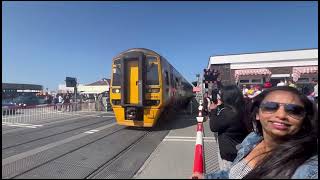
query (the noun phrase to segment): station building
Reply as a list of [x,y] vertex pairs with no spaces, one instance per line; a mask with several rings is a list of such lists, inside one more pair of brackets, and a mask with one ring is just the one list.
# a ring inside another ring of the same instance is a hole
[[219,55],[210,56],[207,69],[218,70],[220,73],[220,78],[222,83],[235,83],[239,85],[244,85],[242,84],[251,85],[249,84],[262,85],[268,80],[274,87],[281,80],[287,81],[289,80],[293,80],[295,84],[299,86],[312,83],[314,79],[318,80],[318,49],[302,49],[298,50],[275,51],[265,52],[247,53],[241,54]]
[[[104,78],[102,79],[97,81],[89,84],[79,84],[77,87],[77,89],[78,93],[82,94],[86,94],[91,95],[98,94],[106,92],[109,93],[110,85],[110,79]],[[58,93],[65,93],[69,92],[70,93],[74,93],[74,88],[72,87],[66,87],[66,85],[64,84],[60,84],[58,89]]]

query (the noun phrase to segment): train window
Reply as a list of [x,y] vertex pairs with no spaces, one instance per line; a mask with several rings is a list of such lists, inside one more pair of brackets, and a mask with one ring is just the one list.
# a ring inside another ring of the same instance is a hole
[[175,78],[176,84],[175,82],[175,86],[176,88],[180,86],[180,83],[178,78]]
[[174,82],[174,78],[172,73],[170,73],[170,78],[171,86],[174,88],[176,88],[176,84]]
[[147,85],[159,85],[158,67],[158,65],[156,61],[156,57],[147,56],[147,75],[146,77],[147,81]]
[[112,78],[113,76],[112,85],[115,86],[120,86],[121,84],[121,68],[120,59],[118,59],[114,61],[113,70],[113,74]]
[[165,71],[165,77],[166,85],[169,85],[169,78],[168,71]]

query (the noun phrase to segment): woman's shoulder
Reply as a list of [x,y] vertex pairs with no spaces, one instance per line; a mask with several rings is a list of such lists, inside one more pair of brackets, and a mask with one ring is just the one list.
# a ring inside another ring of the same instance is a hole
[[225,113],[226,114],[233,113],[233,108],[227,105],[221,107],[217,110],[221,112],[219,113]]
[[251,149],[256,145],[262,140],[262,136],[261,136],[255,132],[252,132],[248,134],[244,139],[241,144],[238,145],[237,149],[240,150],[244,148],[247,149]]
[[218,170],[220,171],[213,172],[206,174],[205,175],[205,179],[228,179],[229,177],[229,171],[222,170]]
[[226,105],[224,107],[219,109],[217,112],[218,114],[222,114],[223,116],[228,117],[232,119],[236,119],[235,120],[240,118],[241,116],[240,117],[240,113],[236,108]]
[[318,155],[314,155],[297,168],[292,177],[290,178],[295,179],[302,179],[300,178],[307,179],[318,179]]

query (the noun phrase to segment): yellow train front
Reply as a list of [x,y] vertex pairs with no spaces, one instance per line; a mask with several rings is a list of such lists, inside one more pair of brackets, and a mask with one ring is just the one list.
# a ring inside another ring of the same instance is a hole
[[119,125],[145,127],[153,127],[156,123],[160,115],[164,110],[173,106],[180,106],[187,103],[192,97],[192,87],[166,59],[157,53],[151,50],[142,48],[134,48],[123,52],[113,58],[112,65],[112,73],[110,93],[110,101],[115,114],[116,120]]

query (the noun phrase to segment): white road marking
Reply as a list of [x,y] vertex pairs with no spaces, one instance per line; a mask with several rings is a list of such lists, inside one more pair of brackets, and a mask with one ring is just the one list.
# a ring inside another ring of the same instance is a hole
[[90,134],[100,131],[95,129],[93,129],[95,130],[90,130],[83,133],[86,133]]
[[[166,136],[165,139],[196,139],[196,137],[181,136]],[[203,137],[203,139],[214,140],[214,137]]]
[[31,124],[17,123],[6,122],[2,122],[2,125],[6,126],[21,127],[34,128],[41,127],[44,125],[37,125]]
[[[83,133],[76,135],[63,140],[62,140],[45,145],[28,151],[8,157],[9,158],[2,159],[2,166],[27,157],[38,153],[55,147],[81,138],[88,135],[87,133]],[[116,125],[118,123],[112,123],[98,128],[95,130],[102,130]]]
[[[191,140],[193,139],[163,139],[163,141],[170,141],[175,142],[173,141],[178,142],[196,142],[196,139]],[[217,142],[214,140],[208,139],[204,139],[204,142]]]
[[[164,138],[163,141],[174,141],[189,142],[196,142],[196,137],[179,136],[178,136],[168,136]],[[215,142],[215,141],[214,137],[203,137],[203,141],[206,142]]]

